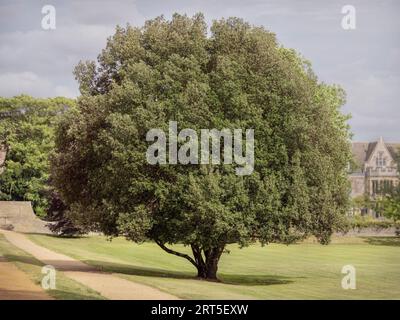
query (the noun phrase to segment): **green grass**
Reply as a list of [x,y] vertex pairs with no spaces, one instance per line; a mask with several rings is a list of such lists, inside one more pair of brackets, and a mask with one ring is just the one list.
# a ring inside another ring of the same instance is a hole
[[[44,275],[41,273],[42,267],[45,265],[32,256],[9,243],[4,236],[0,234],[0,256],[2,256],[8,261],[13,263],[21,270],[26,273],[33,282],[38,285],[41,285],[41,281]],[[47,290],[47,293],[55,299],[70,300],[74,300],[101,299],[105,299],[93,290],[73,280],[66,277],[63,273],[58,271],[56,274],[56,289],[52,290]]]
[[[121,277],[134,281],[147,284],[185,299],[400,299],[400,238],[337,238],[331,245],[323,246],[312,241],[289,246],[274,244],[263,247],[256,245],[241,249],[234,245],[229,246],[230,254],[224,254],[220,262],[219,275],[222,282],[218,283],[195,279],[195,269],[184,259],[167,254],[153,243],[137,245],[120,238],[107,241],[105,237],[89,237],[70,239],[39,235],[30,235],[31,239],[41,245],[84,261],[103,270],[117,273]],[[342,277],[341,268],[349,263],[356,268],[357,290],[344,290],[341,286]],[[175,249],[188,252],[187,248],[177,245]]]

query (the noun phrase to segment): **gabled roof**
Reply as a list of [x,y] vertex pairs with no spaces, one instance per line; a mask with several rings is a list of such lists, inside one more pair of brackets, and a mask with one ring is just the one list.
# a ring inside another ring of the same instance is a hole
[[367,158],[369,143],[367,142],[353,142],[352,145],[352,151],[354,160],[359,167],[362,168],[363,165]]
[[[375,149],[377,145],[377,141],[373,142],[353,142],[352,145],[352,151],[354,160],[359,168],[361,169],[366,161],[368,160]],[[397,157],[396,156],[400,151],[400,143],[386,143],[385,141],[385,145],[388,150],[393,158]]]
[[390,152],[392,157],[395,158],[399,155],[400,151],[400,143],[385,143],[388,150]]
[[378,143],[379,142],[372,142],[368,144],[368,149],[367,149],[365,161],[368,161],[371,157],[371,156],[375,149]]

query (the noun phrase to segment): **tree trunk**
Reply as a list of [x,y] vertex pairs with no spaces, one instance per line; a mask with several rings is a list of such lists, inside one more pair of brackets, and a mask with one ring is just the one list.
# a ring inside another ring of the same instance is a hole
[[206,269],[205,265],[203,266],[197,266],[197,277],[200,278],[206,279],[207,275]]
[[214,262],[216,263],[209,265],[198,266],[197,269],[197,277],[204,279],[211,280],[218,280],[217,275],[218,266],[218,262]]
[[217,275],[218,268],[218,264],[219,260],[225,246],[217,247],[208,250],[204,250],[205,262],[203,258],[202,251],[198,246],[192,245],[192,249],[196,262],[198,274],[197,276],[200,278],[210,280],[218,280]]
[[225,245],[221,245],[210,249],[202,249],[200,246],[193,244],[191,246],[194,259],[189,256],[189,255],[178,252],[166,247],[165,244],[160,241],[156,240],[156,242],[162,249],[171,254],[185,258],[189,261],[196,267],[198,272],[197,276],[202,279],[217,281],[218,280],[217,276],[218,264],[220,258],[225,247]]
[[217,258],[213,258],[207,265],[206,275],[206,279],[214,280],[218,280],[217,275],[218,267],[219,257]]

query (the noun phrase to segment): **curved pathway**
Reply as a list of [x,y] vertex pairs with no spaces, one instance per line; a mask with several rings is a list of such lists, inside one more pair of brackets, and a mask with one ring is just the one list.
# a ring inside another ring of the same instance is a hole
[[24,272],[19,269],[12,263],[7,261],[2,257],[0,255],[0,300],[48,300],[52,299],[42,288],[34,283]]
[[151,287],[124,279],[110,273],[100,272],[97,269],[82,262],[65,255],[57,253],[34,243],[23,234],[10,231],[0,230],[4,235],[8,241],[17,247],[27,252],[46,265],[51,265],[57,270],[62,272],[68,277],[98,292],[104,297],[108,299],[117,300],[174,300],[179,298]]

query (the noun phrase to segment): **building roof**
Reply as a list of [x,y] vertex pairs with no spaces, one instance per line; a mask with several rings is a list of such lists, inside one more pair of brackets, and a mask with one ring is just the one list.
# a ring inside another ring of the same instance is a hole
[[[368,160],[370,156],[373,152],[378,142],[376,141],[374,142],[353,142],[352,145],[352,151],[355,163],[356,163],[359,168],[360,169],[361,169],[364,163]],[[400,149],[400,143],[386,143],[385,141],[385,144],[392,157],[395,158]]]
[[369,147],[369,143],[367,142],[353,142],[352,144],[352,148],[353,158],[357,166],[361,168],[367,158],[367,152]]
[[387,146],[388,150],[391,154],[393,158],[397,158],[395,157],[399,154],[400,150],[400,143],[386,143],[386,148]]

